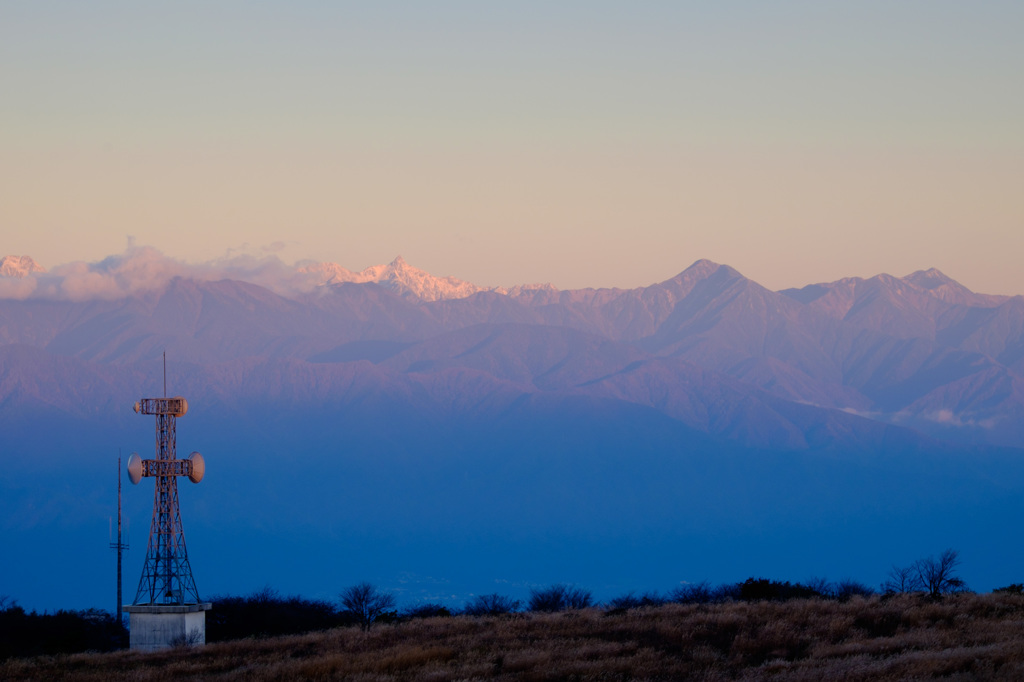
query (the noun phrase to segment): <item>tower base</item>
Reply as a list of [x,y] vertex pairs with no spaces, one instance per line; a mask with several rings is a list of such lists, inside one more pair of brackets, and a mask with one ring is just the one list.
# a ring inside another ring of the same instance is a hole
[[123,607],[124,611],[130,614],[130,650],[151,651],[177,646],[205,645],[205,612],[213,607],[211,602],[185,605],[128,605]]

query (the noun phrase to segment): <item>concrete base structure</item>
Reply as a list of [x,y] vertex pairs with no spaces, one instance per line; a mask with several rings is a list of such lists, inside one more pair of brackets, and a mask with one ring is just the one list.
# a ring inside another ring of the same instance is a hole
[[149,651],[167,648],[177,645],[205,645],[205,612],[213,607],[211,603],[200,603],[184,605],[128,605],[123,607],[124,611],[130,614],[130,650]]

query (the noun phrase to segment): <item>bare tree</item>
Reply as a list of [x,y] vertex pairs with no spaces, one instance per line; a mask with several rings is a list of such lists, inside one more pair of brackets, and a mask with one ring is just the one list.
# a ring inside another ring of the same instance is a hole
[[889,572],[886,580],[882,585],[882,591],[890,594],[895,593],[900,594],[914,592],[923,589],[916,568],[916,564],[910,566],[904,567],[893,566]]
[[834,583],[831,596],[840,601],[847,601],[852,598],[857,596],[864,597],[869,597],[875,594],[874,590],[868,586],[852,579],[847,578]]
[[364,631],[368,631],[374,622],[389,609],[394,609],[396,601],[393,594],[380,591],[369,583],[361,583],[347,588],[339,594],[340,603],[346,611],[351,614],[360,625]]
[[917,575],[921,588],[928,592],[931,597],[935,597],[952,592],[962,591],[967,588],[965,583],[955,572],[960,563],[958,556],[958,552],[952,549],[947,549],[937,557],[931,557],[920,559],[914,563],[913,568]]
[[836,586],[825,577],[814,576],[800,583],[804,587],[825,598],[830,598],[834,596]]
[[250,598],[253,602],[263,605],[281,601],[281,596],[279,591],[268,585],[253,592]]
[[926,592],[933,598],[946,594],[966,590],[966,584],[955,572],[960,563],[957,550],[947,549],[936,557],[923,558],[906,567],[893,567],[888,574],[888,578],[882,585],[883,592],[892,593]]

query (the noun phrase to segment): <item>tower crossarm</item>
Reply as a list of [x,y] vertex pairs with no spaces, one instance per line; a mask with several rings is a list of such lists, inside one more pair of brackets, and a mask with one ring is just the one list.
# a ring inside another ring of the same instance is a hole
[[162,398],[144,398],[134,404],[133,408],[135,412],[147,415],[170,415],[176,417],[180,417],[184,416],[188,409],[187,401],[182,397],[178,397],[168,398],[164,397]]
[[159,460],[147,459],[142,461],[142,476],[146,477],[161,476],[192,476],[194,467],[192,459]]

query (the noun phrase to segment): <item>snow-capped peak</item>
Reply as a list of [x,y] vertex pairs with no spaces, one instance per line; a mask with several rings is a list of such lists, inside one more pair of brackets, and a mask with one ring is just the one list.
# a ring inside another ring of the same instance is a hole
[[391,263],[368,267],[358,272],[352,272],[335,263],[318,263],[306,265],[300,268],[300,273],[316,275],[321,285],[328,285],[348,282],[357,283],[374,282],[404,295],[410,295],[423,300],[430,301],[465,298],[480,291],[496,291],[451,277],[437,277],[410,265],[399,255]]
[[37,263],[29,256],[20,256],[8,255],[0,259],[0,276],[8,277],[23,278],[34,273],[42,273],[46,270]]

